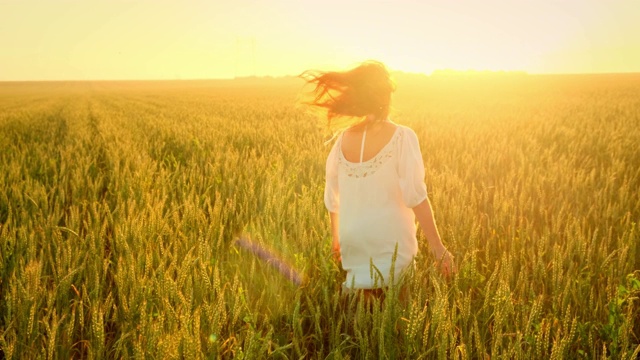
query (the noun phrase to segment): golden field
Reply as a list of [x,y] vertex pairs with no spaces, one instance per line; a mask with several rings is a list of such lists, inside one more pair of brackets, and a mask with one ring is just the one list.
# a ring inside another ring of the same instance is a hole
[[[6,359],[56,358],[170,358],[489,359],[636,359],[640,351],[640,75],[521,75],[425,76],[398,74],[392,120],[412,127],[419,136],[426,167],[426,182],[442,238],[457,259],[459,274],[448,280],[440,276],[420,234],[421,253],[410,281],[411,301],[402,307],[392,288],[383,307],[368,311],[361,303],[344,301],[337,295],[341,272],[331,259],[328,215],[323,205],[324,165],[330,132],[297,101],[303,87],[299,79],[261,79],[161,82],[86,82],[0,83],[0,348]],[[268,264],[233,243],[240,234],[269,249],[307,279],[301,287],[295,286]]]

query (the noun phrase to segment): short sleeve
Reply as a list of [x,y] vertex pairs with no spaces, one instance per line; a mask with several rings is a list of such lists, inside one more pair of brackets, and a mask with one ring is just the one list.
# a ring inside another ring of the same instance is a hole
[[412,208],[423,202],[427,197],[427,189],[424,181],[425,173],[423,160],[417,136],[413,130],[406,127],[400,144],[398,168],[398,172],[403,201],[407,207]]
[[340,138],[336,141],[335,141],[326,161],[326,172],[324,198],[325,206],[329,212],[338,213],[339,211],[339,193],[338,170],[338,161]]

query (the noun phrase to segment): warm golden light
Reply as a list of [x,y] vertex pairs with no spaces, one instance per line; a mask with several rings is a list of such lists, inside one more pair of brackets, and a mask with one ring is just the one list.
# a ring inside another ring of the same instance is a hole
[[538,73],[640,72],[640,23],[635,18],[640,11],[640,3],[631,0],[537,1],[399,1],[268,1],[135,1],[48,1],[26,0],[0,3],[0,80],[103,79],[183,79],[296,74],[308,68],[342,68],[366,59],[379,59],[395,70],[429,73],[437,69],[515,70]]

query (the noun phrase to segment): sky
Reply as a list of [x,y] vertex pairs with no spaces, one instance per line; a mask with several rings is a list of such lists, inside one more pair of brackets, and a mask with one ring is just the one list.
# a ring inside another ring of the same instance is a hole
[[43,80],[188,79],[232,78],[238,76],[272,76],[295,75],[307,69],[339,70],[349,68],[364,60],[374,59],[384,62],[392,70],[430,74],[437,69],[525,71],[531,73],[589,73],[640,72],[640,0],[367,0],[89,0],[0,0],[0,81]]

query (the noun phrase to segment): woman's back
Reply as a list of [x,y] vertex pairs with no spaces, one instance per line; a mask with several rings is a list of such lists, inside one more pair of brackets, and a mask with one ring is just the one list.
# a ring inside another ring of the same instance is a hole
[[390,122],[386,121],[384,122],[379,122],[367,125],[360,124],[345,131],[342,137],[341,150],[344,157],[347,161],[354,163],[359,163],[363,146],[363,138],[366,128],[366,135],[364,143],[364,147],[361,161],[365,162],[376,156],[391,140],[398,126]]
[[[375,288],[387,284],[391,273],[395,273],[395,278],[409,266],[417,251],[415,217],[411,208],[424,200],[427,196],[424,184],[424,169],[416,135],[411,129],[388,122],[364,125],[361,130],[356,127],[338,137],[327,159],[327,181],[325,189],[325,203],[330,212],[335,213],[340,224],[339,233],[343,269],[347,272],[346,287],[353,286],[357,288]],[[360,149],[364,143],[365,156],[360,163]],[[381,277],[373,276],[371,265],[375,266]],[[392,261],[397,250],[397,258],[394,266]]]

